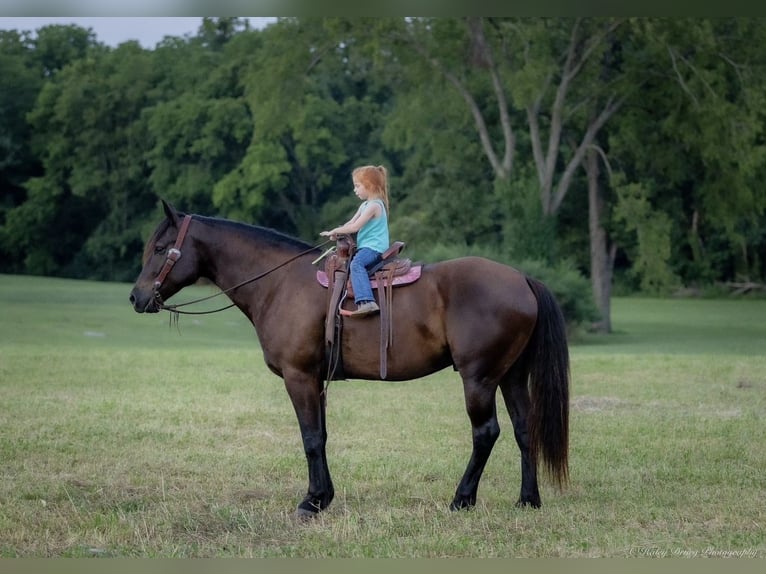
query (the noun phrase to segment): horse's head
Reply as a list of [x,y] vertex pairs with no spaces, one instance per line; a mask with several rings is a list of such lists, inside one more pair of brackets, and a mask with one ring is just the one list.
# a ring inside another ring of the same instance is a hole
[[130,294],[130,301],[138,313],[155,313],[159,311],[163,302],[186,286],[194,283],[198,278],[198,258],[193,246],[192,238],[186,235],[191,217],[179,213],[170,205],[163,200],[162,203],[166,218],[157,228],[145,246],[142,269]]

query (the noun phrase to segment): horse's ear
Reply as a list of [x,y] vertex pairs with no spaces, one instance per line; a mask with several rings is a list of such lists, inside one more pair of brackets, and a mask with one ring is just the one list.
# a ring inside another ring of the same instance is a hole
[[165,215],[175,226],[178,226],[179,220],[179,216],[177,212],[172,205],[167,202],[162,198],[161,201]]

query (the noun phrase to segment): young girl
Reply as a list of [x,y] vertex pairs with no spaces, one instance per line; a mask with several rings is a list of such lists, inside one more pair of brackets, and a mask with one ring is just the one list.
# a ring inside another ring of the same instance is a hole
[[382,166],[362,166],[353,170],[352,177],[355,193],[362,203],[352,218],[344,224],[329,231],[323,231],[319,235],[334,238],[338,235],[357,233],[357,250],[350,264],[350,275],[357,308],[351,315],[363,316],[380,311],[374,299],[367,270],[382,260],[382,253],[389,248],[387,169]]

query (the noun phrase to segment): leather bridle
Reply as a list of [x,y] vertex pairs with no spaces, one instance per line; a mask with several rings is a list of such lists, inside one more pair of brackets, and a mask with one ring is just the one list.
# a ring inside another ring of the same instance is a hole
[[159,298],[159,290],[163,283],[175,264],[180,258],[182,254],[181,248],[188,230],[191,219],[191,215],[186,215],[180,227],[174,246],[168,250],[166,260],[162,268],[155,281],[153,286],[155,294],[155,298]]

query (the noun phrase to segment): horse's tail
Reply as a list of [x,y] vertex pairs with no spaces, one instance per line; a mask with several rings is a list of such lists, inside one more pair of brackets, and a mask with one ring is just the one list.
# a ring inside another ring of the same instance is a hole
[[528,349],[527,365],[531,400],[531,410],[528,421],[531,462],[536,466],[542,454],[545,471],[561,489],[568,481],[569,390],[570,376],[569,356],[565,320],[559,305],[550,290],[542,283],[527,276],[528,282],[538,302],[538,316]]

